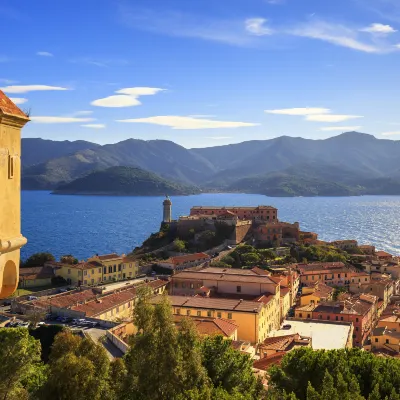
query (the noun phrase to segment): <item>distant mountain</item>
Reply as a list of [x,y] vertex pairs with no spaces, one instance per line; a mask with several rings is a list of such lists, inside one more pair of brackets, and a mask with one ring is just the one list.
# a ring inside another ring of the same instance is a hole
[[284,136],[268,140],[250,141],[237,144],[198,149],[186,149],[170,141],[160,140],[147,141],[131,139],[119,143],[93,147],[80,150],[75,153],[53,158],[45,162],[27,167],[23,166],[22,189],[53,189],[95,171],[115,166],[137,167],[157,174],[166,179],[186,184],[199,186],[206,190],[236,190],[274,195],[339,195],[371,193],[376,194],[400,194],[397,188],[400,181],[400,169],[398,162],[400,151],[400,141],[385,140],[377,139],[371,135],[355,132],[349,132],[324,140],[314,140]]
[[79,178],[67,184],[58,187],[53,193],[56,194],[115,195],[144,196],[177,195],[186,195],[200,193],[199,189],[193,186],[179,184],[166,180],[155,174],[138,168],[130,167],[112,167],[107,169],[93,172],[83,178]]
[[99,145],[97,144],[81,140],[73,141],[55,141],[38,138],[22,138],[22,164],[24,168],[32,165],[46,162],[52,159],[62,157],[83,150],[99,147]]
[[130,139],[119,143],[100,146],[90,149],[79,151],[71,155],[52,159],[44,163],[35,165],[24,169],[22,179],[22,188],[28,190],[40,189],[42,190],[51,189],[85,175],[95,170],[99,170],[114,166],[129,166],[141,168],[158,174],[166,178],[189,184],[196,184],[205,176],[214,175],[215,169],[209,161],[172,142],[163,140],[155,140],[147,141]]

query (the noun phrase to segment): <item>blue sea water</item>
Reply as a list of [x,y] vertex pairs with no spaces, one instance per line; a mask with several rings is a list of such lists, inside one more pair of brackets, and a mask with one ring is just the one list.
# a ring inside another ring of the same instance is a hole
[[[126,253],[142,243],[150,233],[158,231],[162,216],[162,197],[67,196],[50,194],[43,191],[23,191],[22,196],[22,232],[28,239],[28,244],[22,249],[22,258],[26,258],[33,253],[47,251],[52,253],[57,257],[64,254],[72,254],[81,260],[97,253]],[[355,239],[364,244],[373,244],[379,249],[400,255],[400,196],[327,197],[303,198],[272,198],[261,195],[239,194],[203,194],[199,195],[171,197],[173,218],[188,214],[191,207],[195,205],[271,205],[277,207],[280,220],[290,222],[299,221],[302,230],[318,232],[321,240]]]

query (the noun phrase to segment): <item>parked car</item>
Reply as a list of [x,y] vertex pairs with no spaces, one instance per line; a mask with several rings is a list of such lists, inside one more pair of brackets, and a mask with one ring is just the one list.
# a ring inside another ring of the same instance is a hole
[[29,322],[22,322],[22,321],[18,323],[17,326],[20,327],[24,327],[28,328],[30,324]]
[[284,325],[283,325],[282,329],[287,330],[291,329],[291,325],[290,324],[286,324]]
[[38,326],[43,326],[47,325],[45,322],[41,321],[42,322],[38,322],[37,325]]
[[38,300],[38,297],[36,296],[28,296],[28,300],[30,301],[34,300]]

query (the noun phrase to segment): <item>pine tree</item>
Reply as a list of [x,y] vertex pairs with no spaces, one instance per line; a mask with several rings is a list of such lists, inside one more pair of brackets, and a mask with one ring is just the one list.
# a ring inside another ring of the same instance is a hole
[[329,373],[326,369],[324,378],[322,384],[321,398],[325,400],[339,400],[338,392],[337,391],[334,385],[334,381],[332,376]]
[[307,393],[307,400],[321,400],[321,397],[318,392],[314,389],[310,382],[308,382]]
[[382,400],[380,394],[379,388],[379,384],[376,384],[373,389],[373,390],[370,394],[368,398],[368,400]]

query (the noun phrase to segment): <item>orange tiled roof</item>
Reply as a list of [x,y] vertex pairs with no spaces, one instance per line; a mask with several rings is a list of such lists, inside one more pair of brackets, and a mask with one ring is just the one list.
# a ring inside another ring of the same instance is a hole
[[284,356],[285,356],[287,352],[283,351],[282,352],[278,352],[274,354],[268,356],[262,359],[258,360],[253,363],[253,368],[254,368],[267,371],[272,365],[280,365]]
[[5,93],[0,90],[0,113],[17,116],[28,120],[29,119],[26,114],[15,105]]
[[112,254],[100,255],[97,256],[99,260],[104,261],[115,259],[118,259],[123,257],[115,253],[110,253]]
[[186,255],[180,256],[178,256],[172,257],[165,261],[165,262],[169,262],[175,265],[178,264],[186,262],[190,262],[199,260],[203,259],[207,259],[211,257],[208,254],[204,253],[195,253]]
[[374,254],[378,257],[392,257],[392,254],[388,253],[384,251],[378,251]]

